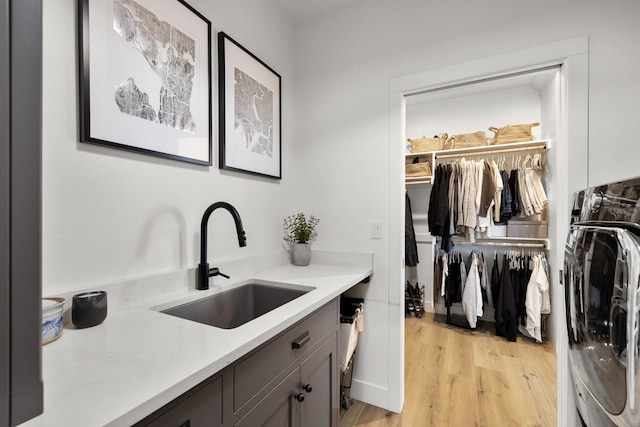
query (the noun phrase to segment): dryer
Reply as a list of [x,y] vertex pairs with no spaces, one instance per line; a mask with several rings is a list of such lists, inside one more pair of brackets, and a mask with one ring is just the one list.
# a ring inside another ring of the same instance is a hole
[[625,181],[589,188],[574,194],[570,228],[565,246],[564,270],[566,319],[569,344],[569,357],[577,407],[584,424],[593,427],[626,426],[640,426],[640,381],[638,373],[639,357],[640,259],[640,177]]

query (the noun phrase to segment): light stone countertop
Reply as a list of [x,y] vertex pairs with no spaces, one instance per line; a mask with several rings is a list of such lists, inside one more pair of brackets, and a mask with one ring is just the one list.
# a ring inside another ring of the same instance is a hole
[[[209,291],[195,291],[195,269],[90,288],[105,290],[108,295],[108,316],[103,324],[88,329],[75,329],[69,320],[72,295],[81,291],[55,295],[65,297],[65,328],[60,339],[43,347],[44,414],[20,425],[25,427],[130,426],[164,405],[294,324],[372,274],[372,254],[313,252],[311,265],[304,267],[290,265],[286,252],[214,264],[223,272],[231,275],[231,279],[212,278]],[[254,279],[315,287],[312,291],[260,317],[234,329],[226,330],[178,318],[157,311],[187,300],[198,299],[230,288],[248,279]]]

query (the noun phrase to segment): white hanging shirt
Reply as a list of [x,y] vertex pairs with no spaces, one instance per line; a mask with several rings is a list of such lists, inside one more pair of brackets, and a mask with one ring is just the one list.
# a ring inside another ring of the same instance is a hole
[[[549,295],[548,297],[549,285],[547,276],[542,264],[540,255],[533,257],[534,267],[527,289],[525,305],[526,309],[526,329],[529,335],[533,337],[538,342],[542,342],[541,333],[541,313],[550,313]],[[546,293],[546,297],[543,295]]]
[[469,324],[472,329],[476,328],[477,322],[477,318],[483,316],[483,307],[482,296],[479,273],[478,272],[478,263],[477,256],[473,254],[472,259],[472,263],[464,283],[464,287],[462,299],[462,304],[465,315]]

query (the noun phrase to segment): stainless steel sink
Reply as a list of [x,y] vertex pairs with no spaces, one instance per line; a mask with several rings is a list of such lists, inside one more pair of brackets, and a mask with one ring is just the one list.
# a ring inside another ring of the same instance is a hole
[[315,288],[300,286],[280,286],[253,281],[214,295],[166,309],[160,311],[166,314],[220,328],[229,329],[235,328],[259,317],[301,296]]

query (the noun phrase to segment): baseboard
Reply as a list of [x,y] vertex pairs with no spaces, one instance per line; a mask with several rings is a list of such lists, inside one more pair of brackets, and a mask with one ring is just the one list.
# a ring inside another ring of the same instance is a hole
[[389,408],[389,390],[384,387],[358,380],[353,378],[350,393],[350,397],[359,401],[388,410],[393,410]]

